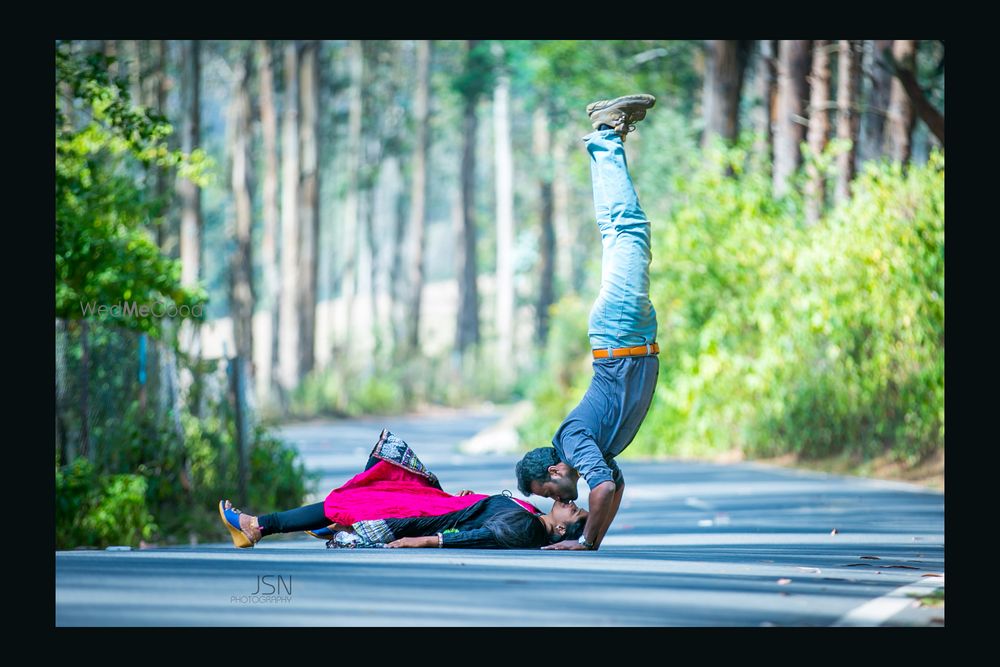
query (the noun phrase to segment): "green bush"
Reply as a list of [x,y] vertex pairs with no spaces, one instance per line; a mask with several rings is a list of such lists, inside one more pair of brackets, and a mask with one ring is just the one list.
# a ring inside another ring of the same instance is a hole
[[[382,360],[367,368],[356,368],[349,365],[337,365],[310,373],[293,392],[288,412],[292,417],[307,418],[318,416],[353,417],[365,414],[402,413],[427,403],[457,406],[480,400],[506,401],[525,389],[523,381],[514,388],[501,387],[496,370],[496,359],[491,342],[484,342],[477,348],[470,348],[463,363],[450,353],[429,357],[414,355],[398,361]],[[274,406],[268,406],[269,416],[274,419],[283,417]]]
[[87,459],[79,459],[63,470],[56,466],[56,549],[65,549],[82,546],[103,547],[111,545],[125,545],[138,546],[141,539],[150,539],[157,527],[147,507],[147,485],[144,476],[134,474],[100,475]]
[[272,435],[264,428],[258,426],[251,431],[248,455],[249,472],[247,498],[238,497],[239,464],[234,420],[215,417],[198,419],[190,415],[182,415],[185,434],[184,462],[174,464],[167,475],[162,469],[157,475],[161,484],[170,488],[160,505],[164,514],[160,520],[168,529],[168,534],[176,537],[191,536],[201,539],[229,539],[220,523],[215,508],[220,498],[230,498],[236,506],[251,512],[271,512],[300,506],[318,477],[318,473],[308,473],[297,450]]
[[100,471],[85,459],[77,459],[71,466],[56,469],[57,503],[56,531],[58,548],[123,544],[138,546],[139,539],[169,543],[187,542],[191,540],[224,540],[229,536],[220,525],[214,508],[221,497],[230,497],[235,504],[265,512],[300,506],[317,475],[307,473],[297,451],[258,427],[250,434],[248,498],[237,498],[238,463],[234,422],[222,406],[215,406],[210,416],[199,419],[185,412],[180,417],[183,435],[176,435],[169,420],[160,422],[147,416],[151,414],[134,403],[124,410],[119,429],[106,429],[107,435],[101,446],[107,453],[107,469]]
[[350,417],[366,414],[398,411],[408,407],[400,381],[402,374],[400,368],[368,375],[362,372],[351,372],[335,368],[310,373],[294,391],[289,412],[294,417],[312,417],[322,415],[341,417]]
[[925,166],[911,166],[905,175],[897,163],[870,164],[856,182],[853,200],[832,212],[819,228],[810,231],[795,264],[793,278],[798,294],[789,293],[785,308],[780,309],[793,362],[778,370],[768,409],[757,422],[748,443],[751,450],[764,452],[773,446],[814,457],[847,450],[867,457],[889,451],[897,459],[914,464],[944,444],[944,157],[934,152]]

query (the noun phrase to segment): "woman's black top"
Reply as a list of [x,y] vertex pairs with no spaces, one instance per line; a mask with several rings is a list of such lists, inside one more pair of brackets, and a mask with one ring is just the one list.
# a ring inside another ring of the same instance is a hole
[[448,548],[537,548],[550,543],[548,533],[541,521],[532,513],[524,509],[509,496],[493,495],[467,508],[439,516],[384,519],[395,538],[427,536],[443,532],[443,547]]

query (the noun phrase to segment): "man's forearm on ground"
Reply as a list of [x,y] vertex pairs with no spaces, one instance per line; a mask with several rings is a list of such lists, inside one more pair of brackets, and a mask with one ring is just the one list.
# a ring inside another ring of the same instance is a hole
[[595,540],[587,540],[593,542],[595,550],[599,548],[604,537],[611,523],[616,516],[622,499],[625,486],[623,481],[615,485],[616,489],[612,498],[610,510],[610,516],[605,525],[599,537]]
[[617,511],[617,504],[615,500],[617,488],[614,482],[609,480],[598,485],[591,490],[589,497],[589,513],[584,534],[587,541],[594,544],[593,548],[597,549]]

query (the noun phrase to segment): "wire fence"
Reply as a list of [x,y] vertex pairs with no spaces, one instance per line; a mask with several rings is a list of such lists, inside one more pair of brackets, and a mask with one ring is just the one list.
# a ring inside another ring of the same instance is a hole
[[78,458],[86,458],[99,470],[110,473],[125,472],[144,456],[135,450],[138,424],[153,424],[160,432],[165,447],[183,449],[185,436],[182,414],[187,413],[198,418],[218,418],[224,423],[233,422],[236,427],[241,487],[245,488],[247,442],[254,420],[245,363],[226,358],[202,359],[180,352],[170,342],[90,319],[72,320],[56,319],[55,334],[56,375],[55,420],[56,451],[60,464],[68,465]]

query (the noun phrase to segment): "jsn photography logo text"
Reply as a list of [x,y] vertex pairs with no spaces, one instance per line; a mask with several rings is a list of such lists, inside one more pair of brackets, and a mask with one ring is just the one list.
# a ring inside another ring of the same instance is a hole
[[272,575],[257,575],[255,584],[256,588],[252,593],[232,595],[230,602],[234,604],[286,604],[291,602],[292,590],[292,576]]
[[109,317],[118,319],[125,318],[145,317],[162,318],[189,317],[200,318],[204,315],[204,304],[197,304],[193,306],[184,305],[178,306],[172,303],[157,302],[149,304],[140,304],[135,301],[126,301],[113,304],[99,304],[93,301],[85,302],[80,301],[80,305],[83,316]]

